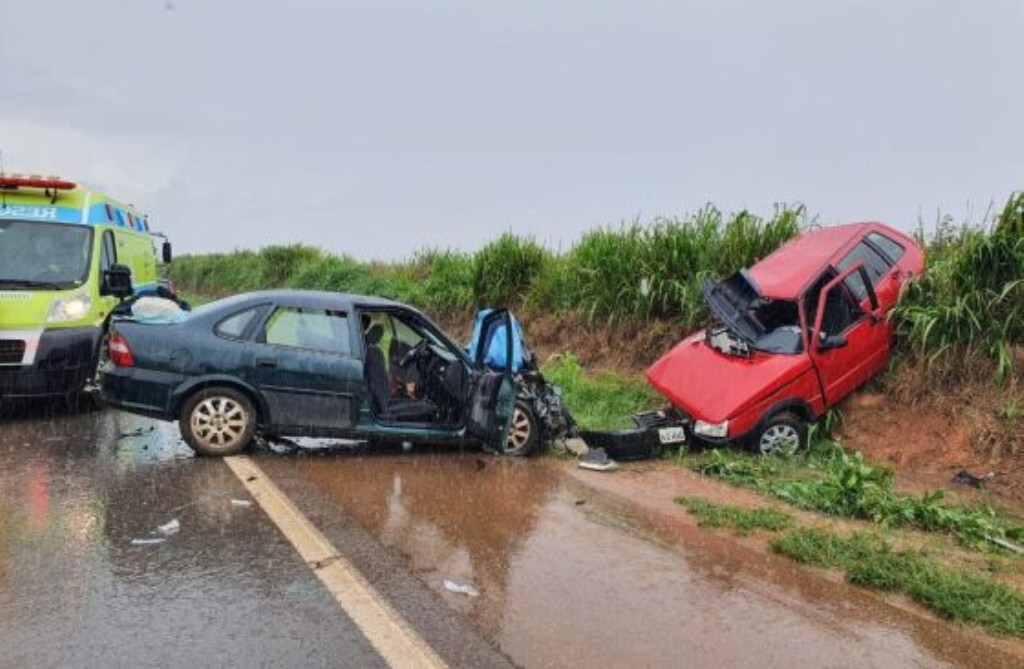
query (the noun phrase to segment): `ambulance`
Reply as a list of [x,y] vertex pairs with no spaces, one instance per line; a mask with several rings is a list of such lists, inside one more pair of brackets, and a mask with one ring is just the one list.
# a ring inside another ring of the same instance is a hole
[[135,293],[159,292],[158,266],[171,261],[171,246],[164,236],[152,231],[147,216],[130,206],[61,178],[0,174],[0,401],[18,397],[72,397],[92,384],[111,311],[125,298]]

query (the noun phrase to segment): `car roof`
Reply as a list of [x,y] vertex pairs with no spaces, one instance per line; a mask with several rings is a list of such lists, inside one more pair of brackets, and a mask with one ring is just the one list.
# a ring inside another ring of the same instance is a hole
[[321,306],[325,308],[350,309],[356,306],[374,308],[390,308],[399,307],[416,311],[413,307],[382,297],[325,291],[305,290],[279,289],[248,292],[236,295],[219,301],[215,304],[226,306],[231,305],[239,306],[252,303],[270,301],[281,304],[300,303],[312,306]]
[[793,300],[798,298],[811,281],[815,279],[854,238],[862,236],[872,229],[882,228],[889,231],[889,227],[873,222],[862,222],[812,229],[798,235],[769,255],[749,268],[748,276],[754,283],[760,295],[764,297]]

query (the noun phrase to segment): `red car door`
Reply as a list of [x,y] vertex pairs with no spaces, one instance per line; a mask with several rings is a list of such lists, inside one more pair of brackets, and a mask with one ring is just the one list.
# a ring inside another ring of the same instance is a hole
[[[877,302],[870,281],[862,269],[862,264],[858,263],[837,275],[821,289],[814,314],[814,323],[810,338],[811,358],[817,370],[826,405],[832,406],[870,378],[882,368],[888,360],[890,335],[887,325],[877,309]],[[849,285],[862,280],[869,296],[870,305],[876,309],[870,312],[863,310],[853,295]]]

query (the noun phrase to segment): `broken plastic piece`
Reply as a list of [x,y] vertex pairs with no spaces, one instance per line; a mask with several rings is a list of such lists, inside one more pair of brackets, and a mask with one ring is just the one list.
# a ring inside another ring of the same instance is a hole
[[180,529],[180,523],[177,518],[172,520],[158,527],[158,531],[165,536],[169,536],[177,533]]
[[479,593],[476,588],[469,584],[458,584],[452,581],[446,579],[443,583],[445,588],[452,593],[464,594],[471,597],[478,597]]
[[237,507],[251,507],[253,502],[250,500],[240,499],[236,499],[232,498],[231,501],[231,505]]
[[131,540],[131,545],[136,546],[142,546],[158,544],[163,543],[166,539],[163,537],[149,537],[145,538],[136,538]]
[[994,473],[990,472],[986,475],[982,477],[975,476],[964,470],[962,470],[952,477],[952,482],[978,488],[980,488],[984,485],[985,481],[994,477]]
[[617,463],[609,458],[603,448],[592,448],[578,458],[577,464],[580,468],[589,469],[597,471],[611,471],[618,467]]

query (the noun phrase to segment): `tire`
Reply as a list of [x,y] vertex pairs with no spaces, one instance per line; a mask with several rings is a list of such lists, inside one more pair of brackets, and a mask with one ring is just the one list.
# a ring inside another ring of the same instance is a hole
[[753,450],[761,454],[778,453],[793,454],[805,444],[807,437],[807,423],[800,416],[788,411],[780,411],[761,422],[751,437],[750,445]]
[[179,416],[179,428],[186,442],[199,456],[227,456],[241,452],[250,445],[253,439],[257,422],[257,414],[251,401],[245,394],[228,387],[214,386],[199,390],[184,403]]
[[531,453],[540,439],[540,426],[532,409],[528,403],[522,400],[517,400],[515,406],[504,455],[512,457],[525,457]]

